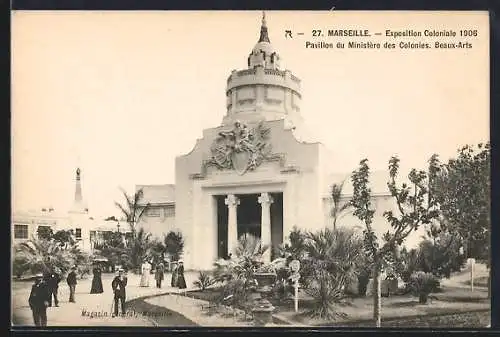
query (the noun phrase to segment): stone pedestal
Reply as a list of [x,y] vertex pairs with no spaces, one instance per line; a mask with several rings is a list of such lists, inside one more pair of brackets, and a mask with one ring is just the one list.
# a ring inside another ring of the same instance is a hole
[[269,301],[265,299],[256,300],[256,304],[252,311],[254,323],[255,326],[264,326],[273,323],[272,314],[275,309]]
[[275,308],[269,301],[267,298],[272,291],[272,286],[276,280],[276,274],[272,273],[256,273],[254,275],[257,282],[257,287],[256,291],[254,295],[254,306],[252,310],[253,318],[255,326],[264,326],[272,323],[272,314]]

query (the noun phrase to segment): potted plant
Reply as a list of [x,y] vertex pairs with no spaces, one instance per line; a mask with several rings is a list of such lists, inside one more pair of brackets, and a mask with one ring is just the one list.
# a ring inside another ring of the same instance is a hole
[[257,268],[257,269],[254,273],[254,277],[257,283],[257,287],[260,288],[272,288],[274,285],[276,281],[277,275],[275,270],[272,266],[268,265],[262,265],[261,267]]

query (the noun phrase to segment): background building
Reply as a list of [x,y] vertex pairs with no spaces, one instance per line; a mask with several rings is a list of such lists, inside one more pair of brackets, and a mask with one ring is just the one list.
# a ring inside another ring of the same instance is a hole
[[75,239],[82,250],[88,253],[94,253],[94,244],[102,239],[103,232],[109,232],[118,231],[122,232],[126,235],[130,230],[128,224],[123,221],[108,221],[100,219],[96,219],[90,214],[86,203],[83,198],[81,176],[81,171],[78,167],[75,173],[75,192],[73,205],[68,212],[57,212],[52,208],[43,208],[40,210],[18,211],[12,214],[12,230],[11,241],[13,246],[21,242],[38,237],[38,232],[45,227],[50,227],[54,233],[60,230],[71,230]]

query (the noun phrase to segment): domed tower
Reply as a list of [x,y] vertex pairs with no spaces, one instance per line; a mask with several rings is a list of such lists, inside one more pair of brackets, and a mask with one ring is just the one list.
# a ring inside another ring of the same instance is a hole
[[259,39],[247,59],[248,68],[240,71],[234,70],[228,78],[226,91],[227,101],[227,112],[221,124],[226,125],[232,124],[236,121],[249,122],[267,121],[284,119],[286,128],[294,128],[303,121],[300,115],[300,103],[301,99],[300,80],[288,70],[281,70],[280,65],[281,60],[270,41],[266,20],[264,12],[263,15]]

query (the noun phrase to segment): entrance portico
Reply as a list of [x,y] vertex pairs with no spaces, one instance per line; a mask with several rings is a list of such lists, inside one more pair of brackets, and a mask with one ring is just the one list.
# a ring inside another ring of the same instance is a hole
[[[283,233],[282,193],[261,192],[260,194],[228,194],[224,199],[224,203],[227,208],[227,223],[224,218],[225,212],[218,207],[217,212],[223,213],[222,217],[218,215],[218,239],[220,247],[218,254],[220,258],[224,258],[234,253],[240,237],[246,234],[250,234],[260,239],[263,245],[268,247],[263,257],[265,262],[269,262],[273,256],[273,251],[278,245],[282,243]],[[278,202],[281,202],[281,207],[271,210],[271,206],[274,202],[275,197],[271,194],[277,195]],[[220,227],[227,227],[227,231],[220,230]]]

